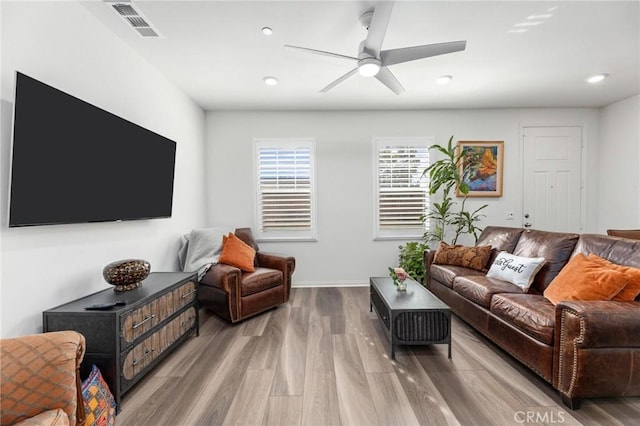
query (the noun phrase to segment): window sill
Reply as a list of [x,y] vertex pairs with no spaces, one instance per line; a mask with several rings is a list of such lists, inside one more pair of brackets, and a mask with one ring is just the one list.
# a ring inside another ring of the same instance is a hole
[[422,241],[422,235],[413,235],[415,236],[407,235],[401,235],[403,236],[397,235],[393,236],[389,235],[391,236],[375,236],[372,241],[394,241],[392,240],[399,241]]
[[283,236],[281,237],[256,237],[256,241],[259,243],[264,242],[264,243],[273,242],[317,242],[319,239],[312,237],[299,237]]

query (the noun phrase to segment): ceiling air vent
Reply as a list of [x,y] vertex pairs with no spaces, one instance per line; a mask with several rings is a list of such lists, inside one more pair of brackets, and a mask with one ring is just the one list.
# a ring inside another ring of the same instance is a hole
[[138,28],[146,27],[150,27],[150,25],[142,18],[138,16],[127,16],[126,18],[133,27]]
[[132,6],[118,3],[112,5],[112,6],[120,15],[125,16],[133,16],[138,14]]
[[118,14],[121,17],[141,36],[146,38],[151,37],[160,37],[158,31],[148,22],[150,21],[138,11],[130,0],[104,0],[104,2],[110,5]]

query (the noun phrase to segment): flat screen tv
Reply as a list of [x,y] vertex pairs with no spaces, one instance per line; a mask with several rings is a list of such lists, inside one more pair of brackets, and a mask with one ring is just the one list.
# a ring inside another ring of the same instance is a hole
[[172,207],[176,146],[175,142],[77,98],[18,72],[16,78],[16,93],[14,111],[9,222],[10,227],[128,220],[171,217]]

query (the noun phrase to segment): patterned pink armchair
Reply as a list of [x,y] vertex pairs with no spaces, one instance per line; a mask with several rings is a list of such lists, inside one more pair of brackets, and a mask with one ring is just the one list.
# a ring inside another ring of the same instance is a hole
[[0,340],[0,424],[4,426],[13,424],[36,425],[69,425],[84,424],[85,416],[79,372],[79,368],[85,352],[85,337],[74,331],[61,331]]

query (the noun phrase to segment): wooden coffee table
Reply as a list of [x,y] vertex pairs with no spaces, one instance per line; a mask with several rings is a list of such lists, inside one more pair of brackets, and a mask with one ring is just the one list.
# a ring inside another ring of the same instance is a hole
[[370,311],[374,308],[384,326],[385,332],[391,344],[391,358],[395,360],[395,345],[409,345],[448,344],[448,358],[451,358],[451,312],[449,307],[419,283],[411,279],[406,280],[407,287],[406,291],[397,291],[390,277],[370,277]]

